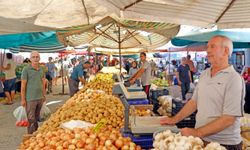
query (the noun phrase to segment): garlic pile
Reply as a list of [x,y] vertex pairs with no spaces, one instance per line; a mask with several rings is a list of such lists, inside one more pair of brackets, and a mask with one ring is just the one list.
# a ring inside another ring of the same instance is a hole
[[218,143],[214,142],[212,142],[208,144],[204,149],[205,150],[226,150],[226,148],[222,146]]
[[212,143],[208,144],[204,149],[204,144],[202,140],[200,138],[191,136],[185,137],[187,136],[181,136],[181,134],[180,133],[176,134],[177,133],[173,133],[169,130],[166,130],[155,135],[154,140],[153,147],[155,148],[152,150],[227,150],[223,147],[219,145],[221,144],[216,143]]
[[171,115],[172,109],[172,97],[170,96],[160,96],[158,99],[160,107],[158,110],[157,110],[160,115],[165,116],[171,116],[172,114]]

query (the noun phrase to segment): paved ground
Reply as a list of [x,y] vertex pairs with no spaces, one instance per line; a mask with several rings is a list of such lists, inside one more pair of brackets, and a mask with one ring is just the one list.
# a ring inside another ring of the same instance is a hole
[[[27,132],[26,128],[18,127],[15,126],[15,121],[16,121],[12,113],[13,113],[14,109],[20,106],[20,99],[18,95],[15,102],[13,105],[6,105],[0,104],[0,150],[13,150],[17,149],[18,146],[22,140],[22,136],[27,133]],[[47,100],[49,104],[48,107],[52,110],[50,111],[54,112],[56,108],[64,103],[69,97],[68,95],[53,95],[62,91],[60,85],[54,87],[54,91],[53,94],[51,94],[47,95]],[[68,92],[68,88],[66,85],[65,90],[67,92]]]

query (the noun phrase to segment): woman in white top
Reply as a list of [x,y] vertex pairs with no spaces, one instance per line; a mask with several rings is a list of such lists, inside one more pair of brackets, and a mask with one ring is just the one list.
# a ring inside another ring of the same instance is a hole
[[0,70],[3,71],[4,71],[5,75],[4,88],[5,96],[6,96],[8,101],[4,104],[6,105],[10,105],[13,104],[13,101],[15,97],[15,89],[16,79],[16,75],[15,68],[16,70],[16,65],[12,58],[13,57],[11,53],[7,53],[6,56],[7,60],[6,61],[7,66],[5,67],[0,67]]

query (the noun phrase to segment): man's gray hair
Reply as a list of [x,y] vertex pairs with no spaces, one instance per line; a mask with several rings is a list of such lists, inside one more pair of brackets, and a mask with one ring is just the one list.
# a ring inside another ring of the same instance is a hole
[[38,51],[32,51],[30,54],[30,58],[31,58],[33,54],[39,54],[40,55]]
[[221,35],[217,35],[212,38],[221,38],[222,40],[222,45],[223,47],[227,47],[229,50],[229,57],[231,57],[233,50],[233,43],[231,39],[226,36]]

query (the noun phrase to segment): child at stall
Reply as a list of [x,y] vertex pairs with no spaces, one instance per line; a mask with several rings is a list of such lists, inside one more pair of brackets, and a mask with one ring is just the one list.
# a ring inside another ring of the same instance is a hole
[[[137,63],[138,62],[134,61],[132,62],[132,66],[129,70],[129,76],[132,77],[138,70]],[[135,82],[135,85],[140,86],[140,82],[138,78]]]

